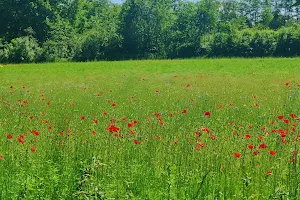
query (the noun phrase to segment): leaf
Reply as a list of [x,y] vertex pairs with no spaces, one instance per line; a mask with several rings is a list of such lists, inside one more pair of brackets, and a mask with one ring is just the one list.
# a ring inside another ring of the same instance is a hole
[[293,3],[292,7],[299,6],[300,4],[300,0],[298,0],[294,5]]

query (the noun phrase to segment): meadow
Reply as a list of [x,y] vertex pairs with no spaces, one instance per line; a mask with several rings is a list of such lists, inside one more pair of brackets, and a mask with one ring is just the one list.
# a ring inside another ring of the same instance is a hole
[[6,65],[0,68],[0,199],[171,199],[299,199],[300,193],[300,134],[299,130],[300,116],[300,58],[267,58],[265,59],[208,59],[170,60],[38,64]]

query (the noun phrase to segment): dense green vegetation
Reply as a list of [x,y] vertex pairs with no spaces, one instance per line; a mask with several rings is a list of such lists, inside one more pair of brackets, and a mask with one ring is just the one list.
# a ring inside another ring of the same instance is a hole
[[293,6],[296,0],[203,0],[199,1],[169,0],[127,0],[122,4],[114,4],[107,0],[1,0],[0,5],[0,62],[4,63],[17,62],[48,62],[60,60],[86,61],[99,60],[179,58],[198,57],[251,57],[274,56],[298,56],[300,52],[300,6]]
[[0,199],[7,199],[191,199],[298,199],[300,187],[299,167],[300,139],[299,125],[300,91],[299,59],[200,59],[194,60],[101,62],[7,65],[0,68]]

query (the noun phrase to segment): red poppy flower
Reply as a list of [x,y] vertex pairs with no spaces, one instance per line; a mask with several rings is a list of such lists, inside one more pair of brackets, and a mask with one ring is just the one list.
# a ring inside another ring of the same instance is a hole
[[292,164],[295,160],[295,159],[294,156],[290,161]]
[[206,132],[209,133],[211,131],[207,128],[202,128],[201,130]]
[[14,138],[13,137],[11,134],[7,134],[7,138],[10,139]]
[[186,114],[188,112],[185,108],[182,112],[184,114]]
[[93,121],[94,124],[98,124],[99,121],[96,119],[94,120]]
[[120,131],[120,128],[112,124],[111,123],[107,129],[107,131],[108,129],[110,133],[111,131],[111,133]]
[[140,141],[135,139],[134,142],[134,143],[139,145],[140,144],[142,143]]
[[3,159],[5,157],[2,155],[0,155],[0,159]]
[[265,144],[260,144],[258,148],[261,149],[266,149],[267,147],[267,145]]
[[134,135],[136,133],[132,130],[130,130],[129,134],[132,135]]
[[286,82],[285,85],[288,86],[289,86],[289,82]]
[[174,141],[174,144],[177,145],[178,143],[178,141]]
[[120,120],[122,121],[126,121],[127,119],[128,118],[124,117]]
[[159,90],[156,90],[155,93],[159,93]]
[[24,135],[21,135],[17,138],[18,140],[21,144],[24,144]]
[[116,103],[113,103],[112,106],[115,107],[116,105]]
[[267,173],[268,175],[272,175],[272,171],[268,171]]
[[284,119],[284,123],[289,124],[289,120],[288,119]]
[[248,140],[249,138],[250,140],[251,136],[250,134],[246,134],[245,136]]
[[35,153],[36,151],[35,147],[33,146],[31,146],[31,152]]
[[210,140],[215,140],[216,138],[217,137],[213,134],[211,134],[210,138],[212,139]]
[[11,85],[10,87],[11,89],[15,87]]
[[287,140],[282,139],[281,142],[282,143],[284,144],[287,143]]
[[207,113],[206,111],[204,115],[210,117],[211,115],[211,114],[208,110]]
[[254,150],[253,155],[258,155],[259,153],[259,151],[255,151]]
[[277,117],[279,118],[277,119],[281,120],[285,117],[281,115]]
[[240,158],[241,156],[241,154],[237,152],[233,152],[235,153],[233,154],[236,158]]
[[273,150],[270,150],[270,155],[275,156],[276,154],[277,153]]
[[251,144],[249,144],[248,147],[249,149],[253,149],[255,147]]
[[296,114],[292,113],[290,115],[291,118],[296,118]]
[[29,118],[31,121],[34,117],[33,116],[29,116]]
[[85,116],[81,116],[81,120],[84,120],[85,118]]
[[186,87],[189,88],[190,86],[190,84],[187,84]]
[[95,135],[97,133],[95,132],[97,131],[93,130],[92,129],[91,134]]
[[32,130],[31,133],[37,136],[39,136],[39,132],[35,130]]

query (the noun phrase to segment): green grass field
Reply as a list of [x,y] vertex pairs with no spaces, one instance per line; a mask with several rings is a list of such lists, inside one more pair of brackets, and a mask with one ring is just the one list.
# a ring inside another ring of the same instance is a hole
[[300,134],[299,130],[300,116],[300,58],[294,59],[219,59],[109,62],[8,65],[0,67],[0,199],[172,199],[300,199]]

